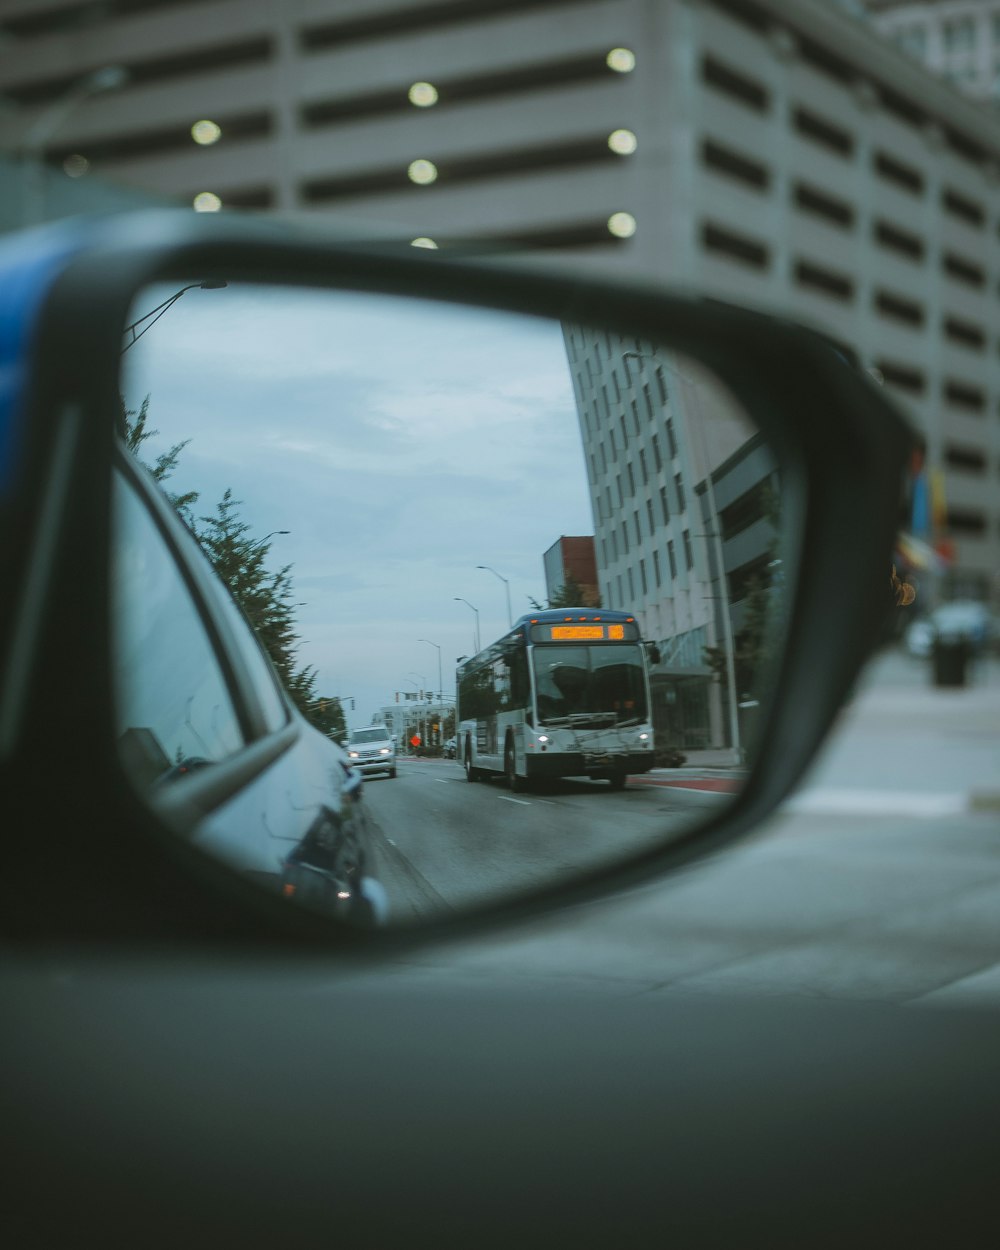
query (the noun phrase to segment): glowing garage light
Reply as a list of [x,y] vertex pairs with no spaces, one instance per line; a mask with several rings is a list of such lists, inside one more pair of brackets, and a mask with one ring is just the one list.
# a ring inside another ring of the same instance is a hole
[[193,206],[197,212],[215,212],[220,210],[222,206],[222,202],[219,196],[211,192],[204,191],[195,196],[193,202]]
[[429,249],[438,249],[437,243],[429,237],[422,236],[411,240],[411,246]]
[[635,69],[636,59],[634,53],[627,48],[617,47],[609,51],[606,58],[606,63],[611,70],[618,73],[628,73]]
[[409,89],[408,94],[409,100],[414,106],[424,108],[430,107],[437,103],[439,98],[436,88],[430,82],[414,82]]
[[428,185],[436,181],[438,174],[437,167],[430,161],[423,158],[412,161],[408,168],[408,176],[411,181],[419,185]]
[[607,227],[612,235],[619,238],[630,238],[636,233],[637,223],[635,217],[630,213],[622,211],[614,213],[608,220]]
[[197,144],[205,146],[213,144],[219,140],[222,134],[221,127],[211,120],[203,119],[194,123],[191,128],[191,136]]
[[86,157],[80,154],[73,154],[66,157],[62,166],[65,173],[70,177],[77,178],[85,175],[88,171],[90,167],[90,163]]
[[629,155],[635,152],[637,148],[637,136],[629,129],[617,129],[608,136],[608,145],[612,152],[621,155]]

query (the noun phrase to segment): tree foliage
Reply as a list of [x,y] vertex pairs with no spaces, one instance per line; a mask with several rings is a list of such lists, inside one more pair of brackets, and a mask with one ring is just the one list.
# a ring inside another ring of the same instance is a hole
[[[318,696],[315,689],[316,675],[312,666],[298,667],[296,656],[301,641],[295,629],[294,594],[290,563],[273,572],[266,566],[271,544],[266,540],[254,540],[250,525],[239,515],[242,504],[228,487],[212,513],[195,517],[193,510],[199,498],[198,492],[172,493],[164,485],[174,474],[181,453],[190,440],[183,440],[157,456],[151,463],[143,462],[198,541],[218,576],[230,591],[269,656],[283,684],[297,707],[318,729],[339,741],[346,736],[346,720],[340,702],[333,696]],[[124,409],[127,448],[139,459],[144,444],[159,432],[148,427],[149,394],[137,410]]]
[[534,610],[539,611],[548,608],[553,609],[585,606],[601,608],[600,596],[592,592],[587,592],[572,574],[567,574],[565,581],[550,597],[547,605],[543,605],[531,597],[530,602]]

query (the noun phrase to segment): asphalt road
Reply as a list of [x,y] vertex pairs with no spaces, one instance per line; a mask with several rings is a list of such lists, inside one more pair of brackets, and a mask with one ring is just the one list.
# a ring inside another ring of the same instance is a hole
[[704,819],[706,806],[729,802],[729,795],[698,796],[634,782],[615,792],[605,782],[570,779],[558,780],[524,793],[512,794],[501,779],[469,784],[460,765],[452,760],[400,760],[396,779],[370,777],[365,780],[365,800],[373,826],[369,865],[389,895],[390,914],[395,922],[410,922],[419,917],[436,917],[514,891],[548,885],[571,874],[625,856],[679,834]]
[[[803,786],[767,821],[733,849],[645,887],[601,902],[452,943],[413,949],[377,974],[411,983],[505,981],[546,994],[555,983],[589,996],[714,995],[788,996],[892,1002],[930,1007],[961,1006],[1000,1008],[1000,660],[982,664],[964,690],[933,689],[925,667],[892,652],[873,665]],[[606,794],[599,810],[613,814],[617,800]],[[641,799],[639,793],[625,792],[624,805]]]

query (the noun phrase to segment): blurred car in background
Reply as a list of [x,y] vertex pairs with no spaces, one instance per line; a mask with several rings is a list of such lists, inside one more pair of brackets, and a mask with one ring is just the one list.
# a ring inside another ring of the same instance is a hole
[[905,646],[910,655],[921,659],[931,656],[936,642],[965,642],[973,653],[980,653],[996,647],[1000,634],[996,621],[985,604],[971,600],[957,600],[939,606],[927,615],[913,621],[905,633]]

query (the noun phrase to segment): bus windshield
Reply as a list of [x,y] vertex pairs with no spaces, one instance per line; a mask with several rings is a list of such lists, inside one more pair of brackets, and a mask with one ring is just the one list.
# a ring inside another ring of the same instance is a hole
[[609,646],[558,646],[536,645],[532,651],[537,700],[537,713],[539,725],[625,725],[645,720],[647,716],[643,659],[639,644],[625,644]]

